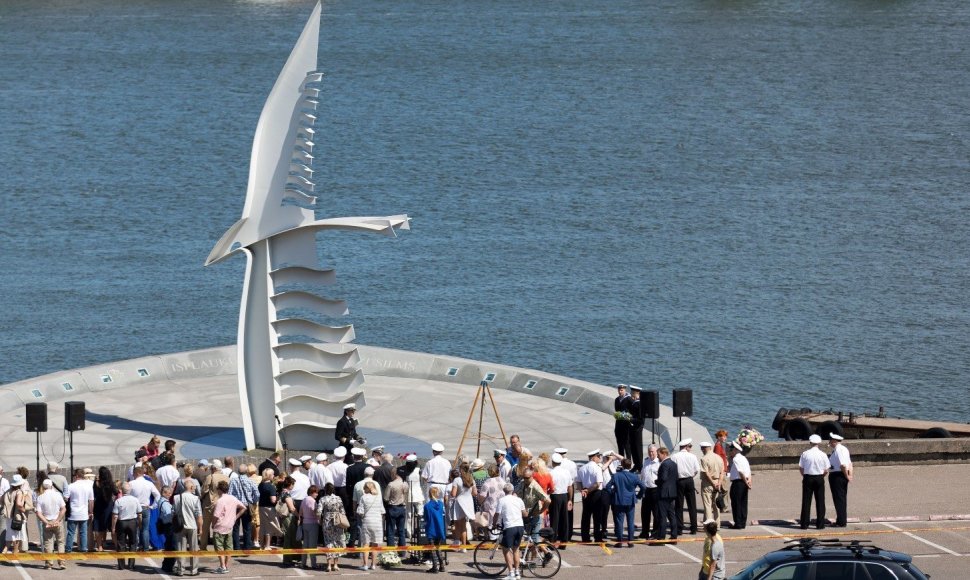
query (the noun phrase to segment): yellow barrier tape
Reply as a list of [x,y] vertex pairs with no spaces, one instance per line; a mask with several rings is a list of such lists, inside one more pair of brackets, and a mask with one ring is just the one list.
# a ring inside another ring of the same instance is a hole
[[[217,551],[161,551],[139,552],[115,552],[111,551],[58,553],[22,552],[15,554],[8,552],[0,554],[0,562],[12,561],[77,560],[106,560],[139,558],[213,558],[219,556],[242,556],[257,557],[261,556],[341,554],[408,551],[417,552],[438,550],[443,551],[474,550],[480,543],[459,545],[431,545],[329,548],[301,549],[292,548]],[[970,526],[954,527],[935,527],[876,530],[853,530],[841,529],[836,533],[817,532],[807,533],[802,530],[795,530],[790,534],[783,534],[794,538],[830,538],[834,536],[857,536],[895,534],[920,532],[961,531],[970,530]],[[703,542],[704,536],[686,538],[682,536],[675,540],[633,540],[629,543],[658,545]],[[725,541],[779,540],[780,536],[766,534],[721,537]],[[557,546],[593,546],[601,548],[608,556],[614,553],[605,542],[550,542]]]

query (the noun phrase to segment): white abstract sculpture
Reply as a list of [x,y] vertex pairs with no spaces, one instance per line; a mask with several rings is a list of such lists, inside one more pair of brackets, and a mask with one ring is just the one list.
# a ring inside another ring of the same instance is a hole
[[[315,234],[317,230],[355,230],[395,235],[396,229],[408,229],[408,216],[314,219],[313,157],[318,89],[311,86],[321,81],[322,73],[316,72],[321,7],[318,2],[270,94],[259,119],[253,143],[246,200],[241,219],[222,236],[206,260],[207,267],[238,251],[248,256],[238,327],[238,381],[246,448],[279,449],[281,432],[288,446],[300,449],[316,449],[333,439],[334,428],[346,403],[355,402],[358,409],[364,406],[363,378],[352,325],[330,326],[299,318],[279,318],[280,311],[298,309],[331,318],[349,314],[345,301],[321,297],[315,292],[335,282],[334,272],[318,266]],[[282,338],[304,336],[314,342],[283,343]]]

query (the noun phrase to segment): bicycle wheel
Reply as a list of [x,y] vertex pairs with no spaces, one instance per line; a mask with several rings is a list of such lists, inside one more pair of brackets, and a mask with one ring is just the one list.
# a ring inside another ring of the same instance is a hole
[[561,556],[558,550],[553,544],[543,541],[534,545],[539,549],[536,557],[522,562],[522,567],[526,569],[534,576],[540,578],[549,578],[555,575],[560,569],[562,562]]
[[506,571],[506,562],[500,545],[498,541],[484,540],[477,545],[473,554],[473,561],[476,568],[484,575],[488,577],[497,577]]

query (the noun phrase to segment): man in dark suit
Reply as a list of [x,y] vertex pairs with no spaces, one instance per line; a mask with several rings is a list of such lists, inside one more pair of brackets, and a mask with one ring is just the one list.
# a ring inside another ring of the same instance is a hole
[[338,421],[336,426],[335,437],[340,447],[344,447],[347,451],[346,461],[350,464],[352,455],[353,442],[359,438],[356,430],[358,422],[354,417],[356,409],[356,405],[351,403],[343,407],[344,414]]
[[278,452],[274,452],[272,455],[259,465],[257,473],[261,475],[265,469],[271,469],[274,473],[274,477],[278,477],[281,472],[279,466],[281,462],[281,457]]
[[630,385],[630,396],[628,407],[632,417],[628,434],[628,449],[633,466],[633,471],[639,473],[642,468],[643,460],[643,443],[642,439],[644,423],[644,418],[642,414],[640,399],[641,388],[635,385]]
[[676,464],[669,457],[669,450],[662,446],[658,451],[658,457],[661,461],[657,478],[658,497],[657,501],[658,507],[658,520],[657,533],[654,537],[655,540],[664,540],[668,527],[670,531],[670,539],[676,541],[679,534],[679,527],[677,522],[675,506],[677,495],[678,470]]
[[[630,424],[628,420],[616,417],[615,422],[614,433],[617,446],[617,453],[624,458],[629,456],[628,452]],[[616,413],[630,412],[629,406],[630,398],[627,392],[627,386],[624,384],[617,384],[617,391],[618,395],[614,401],[614,408]]]

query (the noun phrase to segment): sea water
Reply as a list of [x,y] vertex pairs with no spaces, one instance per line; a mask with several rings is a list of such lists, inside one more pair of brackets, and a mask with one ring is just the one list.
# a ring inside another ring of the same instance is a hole
[[[695,418],[713,429],[751,424],[767,432],[777,407],[828,407],[952,421],[970,421],[970,292],[968,218],[970,207],[970,4],[954,1],[602,1],[334,0],[323,5],[319,68],[326,72],[317,129],[319,216],[410,214],[413,230],[395,240],[342,233],[319,237],[321,264],[335,267],[360,343],[453,355],[528,367],[607,384],[622,382],[659,390],[666,405],[674,388],[693,388]],[[3,1],[0,12],[0,381],[5,383],[64,369],[141,356],[235,343],[244,258],[202,268],[209,250],[243,210],[252,137],[263,102],[313,6],[307,1]]]

